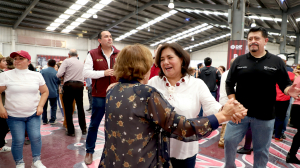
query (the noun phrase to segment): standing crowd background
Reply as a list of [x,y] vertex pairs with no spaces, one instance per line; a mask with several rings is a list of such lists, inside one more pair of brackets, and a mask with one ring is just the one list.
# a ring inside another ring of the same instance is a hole
[[[77,49],[70,49],[68,59],[58,63],[54,60],[48,60],[47,67],[38,72],[31,63],[31,57],[29,53],[23,50],[11,53],[9,57],[0,56],[0,91],[1,95],[0,108],[0,153],[11,151],[17,168],[24,168],[25,164],[23,160],[23,143],[31,144],[33,168],[44,168],[41,151],[42,145],[40,129],[41,124],[57,125],[57,108],[61,109],[67,136],[74,137],[76,133],[73,122],[73,113],[77,113],[82,136],[87,134],[86,143],[86,154],[84,160],[86,165],[92,164],[99,125],[105,114],[105,144],[99,167],[167,167],[180,168],[185,167],[190,168],[195,167],[196,155],[198,151],[198,140],[207,136],[215,129],[222,125],[218,147],[224,148],[225,158],[225,168],[235,167],[235,153],[250,154],[254,152],[254,168],[265,168],[268,161],[269,149],[272,137],[279,142],[286,138],[284,133],[290,118],[290,126],[299,130],[300,126],[296,119],[300,117],[299,111],[300,103],[299,95],[300,91],[300,68],[292,69],[286,65],[287,58],[283,55],[276,56],[264,49],[268,41],[268,33],[263,27],[250,28],[247,38],[250,52],[231,60],[229,69],[221,65],[217,68],[212,66],[212,58],[208,57],[196,68],[190,68],[190,56],[178,43],[169,43],[161,44],[156,47],[154,58],[145,46],[138,44],[127,46],[120,51],[113,46],[113,39],[109,31],[102,31],[98,36],[99,48],[90,50],[84,63],[78,60]],[[297,131],[290,150],[286,158],[287,163],[300,164],[296,155],[300,145],[300,136]],[[84,80],[88,95],[89,107],[86,111],[91,113],[90,124],[87,128],[83,103]],[[5,136],[10,130],[12,137],[12,147],[5,146]],[[244,146],[236,151],[238,145],[245,136],[246,141]],[[47,117],[48,101],[50,105],[50,118]]]

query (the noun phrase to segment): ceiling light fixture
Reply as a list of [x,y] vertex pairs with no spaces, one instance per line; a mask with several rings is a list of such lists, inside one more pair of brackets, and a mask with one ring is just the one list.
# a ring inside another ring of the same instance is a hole
[[[177,8],[175,9],[178,10],[182,12],[195,13],[199,14],[214,15],[220,15],[227,16],[228,18],[228,13],[213,11],[202,10],[194,9],[196,10],[191,9]],[[257,19],[270,21],[279,22],[277,21],[281,22],[282,20],[282,18],[265,17],[261,16],[245,16],[245,18],[252,19]],[[300,18],[299,18],[297,19],[296,20],[296,21],[300,21]]]
[[213,38],[215,39],[206,40],[205,42],[201,42],[197,44],[195,44],[191,46],[184,48],[184,50],[186,50],[190,49],[190,52],[192,48],[197,47],[201,45],[203,45],[217,40],[228,37],[229,36],[231,36],[231,33],[229,33],[224,35],[223,35],[219,37]]
[[294,38],[290,38],[290,41],[293,42],[294,42]]
[[57,19],[53,22],[62,23],[66,20],[64,19]]
[[192,36],[191,41],[194,41],[194,36]]
[[52,31],[56,29],[58,27],[53,27],[49,26],[45,29],[49,30],[53,30]]
[[[88,7],[89,9],[86,13],[82,14],[80,18],[79,16],[76,20],[76,21],[71,23],[70,27],[67,28],[61,31],[64,33],[68,33],[85,21],[87,19],[93,16],[93,18],[97,18],[98,17],[96,14],[97,12],[103,8],[113,0],[101,0],[101,1],[92,7],[93,8]],[[78,0],[73,4],[62,14],[52,23],[45,29],[48,30],[55,30],[59,25],[65,21],[71,17],[69,16],[78,17],[76,16],[73,15],[86,4],[91,0]]]
[[79,10],[82,6],[77,4],[74,4],[69,8],[75,10]]
[[72,15],[77,11],[75,10],[69,9],[64,12],[65,13],[71,15]]
[[[207,23],[204,23],[204,24],[196,26],[197,27],[192,28],[177,34],[170,37],[164,39],[155,43],[154,43],[149,46],[155,46],[159,44],[167,42],[170,43],[175,42],[182,39],[192,36],[195,34],[197,34],[206,30],[213,28],[213,26],[209,25],[209,27]],[[205,27],[206,26],[208,27]]]
[[104,7],[106,6],[102,4],[97,4],[93,6],[93,8],[99,10],[103,8]]
[[256,27],[255,19],[253,19],[252,22],[251,27]]
[[83,18],[78,18],[74,21],[78,22],[82,22],[81,23],[85,21],[87,19]]
[[112,0],[101,0],[100,3],[105,5],[109,4]]
[[174,7],[174,5],[173,0],[170,0],[170,4],[169,2],[168,7],[169,8],[173,9]]
[[70,33],[68,32],[73,31],[68,29],[63,29],[62,32],[65,33]]
[[78,22],[73,22],[72,21],[71,26],[78,26],[82,23]]
[[85,13],[81,15],[81,17],[85,18],[89,18],[93,15],[91,14]]
[[89,1],[87,0],[77,0],[76,3],[77,4],[84,5]]
[[192,49],[188,50],[191,52],[192,52]]
[[150,32],[150,27],[148,27],[148,32]]
[[93,14],[93,18],[95,18],[95,19],[99,17],[95,14],[94,16]]
[[133,34],[134,34],[140,30],[147,28],[150,30],[150,26],[153,25],[158,22],[169,17],[170,16],[171,16],[178,12],[176,10],[172,10],[168,12],[163,15],[158,17],[140,26],[135,29],[131,30],[130,32],[126,33],[123,35],[122,35],[115,39],[115,41],[120,41],[125,38]]
[[51,22],[50,27],[57,27],[61,24],[59,23],[54,23],[56,22],[52,23]]

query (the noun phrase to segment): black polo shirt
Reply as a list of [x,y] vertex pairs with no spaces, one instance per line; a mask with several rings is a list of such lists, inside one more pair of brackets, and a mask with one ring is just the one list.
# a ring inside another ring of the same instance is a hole
[[[275,55],[271,54],[267,51],[266,55],[260,58],[253,57],[250,53],[237,57],[230,68],[226,82],[226,89],[227,95],[235,94],[236,98],[244,107],[248,109],[248,113],[247,116],[252,117],[263,120],[270,120],[275,118],[275,110],[274,112],[276,97],[276,83],[278,83],[280,89],[284,92],[284,89],[292,84],[287,73],[286,66],[282,59]],[[236,85],[236,91],[233,89]]]

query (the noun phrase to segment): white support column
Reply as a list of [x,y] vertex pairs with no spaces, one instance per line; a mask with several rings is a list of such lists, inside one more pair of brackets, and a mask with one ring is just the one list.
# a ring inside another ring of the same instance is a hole
[[12,35],[11,40],[12,38],[11,43],[11,52],[15,52],[16,51],[15,46],[15,39],[16,41],[15,31],[13,28],[12,30],[11,37]]

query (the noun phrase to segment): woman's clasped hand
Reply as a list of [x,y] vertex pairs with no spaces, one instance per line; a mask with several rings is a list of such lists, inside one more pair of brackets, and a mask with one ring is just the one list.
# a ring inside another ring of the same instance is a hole
[[[241,119],[245,119],[243,118],[247,115],[247,111],[249,111],[241,104],[236,100],[232,99],[228,100],[226,104],[225,104],[220,112],[220,114],[224,115],[225,122],[226,121],[231,120],[235,123],[237,124],[241,122]],[[223,122],[222,121],[224,122],[221,118],[219,121]]]

